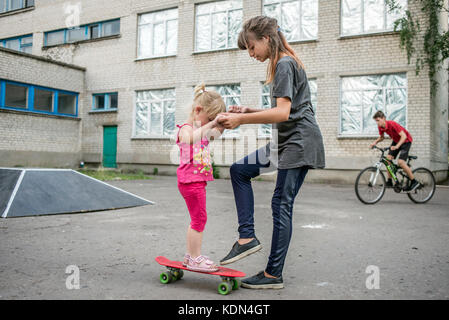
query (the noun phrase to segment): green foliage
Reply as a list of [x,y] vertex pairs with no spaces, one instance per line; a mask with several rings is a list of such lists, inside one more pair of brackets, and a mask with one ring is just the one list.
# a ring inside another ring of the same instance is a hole
[[119,180],[139,180],[154,179],[144,174],[143,170],[130,170],[126,173],[119,172],[118,170],[102,170],[104,169],[95,170],[79,169],[77,171],[86,175],[90,176],[94,178],[102,181]]
[[220,170],[215,163],[216,162],[212,162],[213,174],[214,179],[219,179],[220,177]]
[[[414,17],[409,10],[405,10],[405,16],[395,21],[394,26],[394,31],[399,31],[400,37],[400,44],[401,48],[406,50],[409,65],[412,58],[416,54],[416,74],[419,74],[423,67],[428,66],[429,70],[429,76],[431,83],[431,93],[434,97],[438,84],[434,76],[441,68],[442,62],[449,57],[449,31],[439,33],[439,14],[443,11],[448,12],[448,8],[444,8],[444,0],[408,0],[410,1],[419,1],[421,4],[421,9],[428,20],[426,29],[423,36],[423,47],[417,49],[416,44],[417,40],[420,35],[421,28],[418,18]],[[400,9],[400,6],[396,0],[385,0],[389,7],[389,11]]]

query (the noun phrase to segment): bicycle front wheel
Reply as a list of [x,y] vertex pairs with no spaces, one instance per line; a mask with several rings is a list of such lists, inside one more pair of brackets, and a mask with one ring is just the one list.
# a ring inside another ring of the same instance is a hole
[[408,197],[414,202],[420,204],[428,202],[433,196],[435,192],[436,186],[435,179],[431,171],[425,168],[421,167],[412,171],[415,178],[419,183],[419,185],[414,191],[407,193]]
[[362,203],[367,204],[375,204],[384,196],[386,186],[384,174],[380,170],[375,167],[367,167],[361,171],[357,177],[355,184],[355,190],[357,197]]

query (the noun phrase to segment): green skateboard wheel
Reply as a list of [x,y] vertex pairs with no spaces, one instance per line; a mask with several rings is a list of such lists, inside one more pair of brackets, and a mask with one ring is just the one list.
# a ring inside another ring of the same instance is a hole
[[173,279],[173,277],[170,272],[165,272],[161,273],[160,277],[160,281],[162,284],[166,284],[170,283]]
[[219,284],[218,288],[218,292],[223,295],[226,295],[230,293],[232,289],[231,290],[231,285],[227,282],[223,282]]
[[232,288],[232,290],[238,290],[240,286],[240,284],[241,284],[239,280],[234,278],[234,279],[231,280]]
[[178,270],[172,271],[172,275],[175,281],[181,279],[183,276],[184,275],[183,270],[179,269]]

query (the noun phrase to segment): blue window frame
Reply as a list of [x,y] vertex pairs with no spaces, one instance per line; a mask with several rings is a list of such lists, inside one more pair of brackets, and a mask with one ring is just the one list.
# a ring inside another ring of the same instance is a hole
[[0,0],[0,14],[3,13],[11,11],[19,10],[25,8],[34,6],[34,0]]
[[118,106],[118,93],[116,92],[113,92],[109,93],[101,93],[93,94],[92,111],[116,111]]
[[63,90],[22,83],[13,81],[0,79],[0,109],[4,109],[17,110],[26,112],[41,113],[51,115],[59,115],[71,117],[78,117],[78,97],[79,93]]
[[33,36],[32,34],[30,35],[25,35],[17,37],[10,38],[4,39],[0,39],[0,46],[11,49],[19,51],[28,53],[32,53]]
[[109,36],[114,35],[118,35],[120,32],[120,19],[115,19],[113,20],[103,21],[84,25],[74,28],[66,29],[62,29],[45,32],[44,46],[49,46],[82,41],[87,40],[100,38]]

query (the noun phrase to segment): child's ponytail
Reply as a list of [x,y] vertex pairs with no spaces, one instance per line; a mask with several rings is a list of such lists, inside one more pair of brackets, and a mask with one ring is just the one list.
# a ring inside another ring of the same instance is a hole
[[205,84],[203,83],[200,84],[196,86],[195,85],[194,92],[194,100],[200,99],[199,98],[202,94],[206,92],[205,88]]
[[194,108],[198,105],[202,106],[203,110],[211,117],[215,118],[218,114],[222,112],[226,112],[226,106],[221,96],[217,92],[213,91],[206,91],[206,87],[204,83],[202,83],[194,87],[194,101],[192,107],[192,113],[194,112]]

